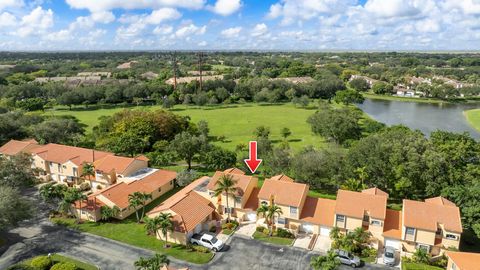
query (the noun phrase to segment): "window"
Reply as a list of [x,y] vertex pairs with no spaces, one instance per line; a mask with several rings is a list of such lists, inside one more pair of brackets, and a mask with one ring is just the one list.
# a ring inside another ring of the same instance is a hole
[[242,198],[240,197],[235,197],[235,203],[240,204],[241,204]]
[[410,235],[414,236],[415,234],[415,229],[413,228],[407,227],[406,230],[406,235]]
[[210,191],[208,192],[209,196],[213,196],[212,197],[214,196],[214,192]]
[[456,270],[457,268],[455,263],[452,263],[451,268],[451,270]]
[[228,213],[233,214],[234,208],[232,207],[229,208],[225,207],[224,210],[226,211],[223,211],[227,214]]
[[449,234],[447,233],[445,237],[446,239],[453,240],[458,240],[458,236],[453,234]]
[[345,216],[341,215],[337,215],[336,217],[336,221],[339,222],[344,222],[345,220]]
[[426,251],[428,254],[430,250],[430,246],[428,245],[421,244],[417,244],[417,249],[420,249]]
[[65,169],[67,168],[66,165],[61,166]]
[[261,204],[264,205],[268,205],[268,202],[266,201],[262,201]]
[[371,223],[369,224],[376,226],[381,226],[382,224],[382,222],[378,220],[371,220]]
[[285,225],[286,223],[286,219],[284,218],[278,218],[277,221],[278,224],[282,224]]
[[290,214],[292,215],[296,215],[298,211],[298,209],[299,208],[290,206]]

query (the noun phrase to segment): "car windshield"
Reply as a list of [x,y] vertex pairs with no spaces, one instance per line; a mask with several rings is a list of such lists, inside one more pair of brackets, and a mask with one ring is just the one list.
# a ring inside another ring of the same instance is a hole
[[385,255],[385,256],[389,258],[393,258],[394,256],[394,254],[390,252],[386,252]]
[[352,254],[348,254],[348,258],[351,260],[355,259],[354,258],[354,256]]
[[218,239],[214,237],[211,239],[211,243],[214,244],[218,241]]

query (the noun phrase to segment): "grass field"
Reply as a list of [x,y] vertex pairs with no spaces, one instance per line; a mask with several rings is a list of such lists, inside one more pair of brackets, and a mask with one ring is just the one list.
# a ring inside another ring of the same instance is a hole
[[[61,262],[69,262],[75,264],[77,268],[77,270],[96,270],[100,269],[93,265],[80,261],[67,257],[57,254],[53,254],[51,258],[53,262],[53,264]],[[19,265],[29,265],[33,258],[24,261],[18,264]]]
[[[182,245],[174,244],[169,248],[164,248],[164,241],[156,239],[156,237],[147,235],[143,224],[138,224],[134,213],[130,217],[122,221],[112,222],[85,222],[80,224],[76,224],[76,220],[72,218],[53,218],[52,221],[57,224],[65,226],[84,232],[90,233],[115,240],[143,248],[152,250],[156,252],[168,255],[184,261],[201,264],[207,263],[213,257],[212,253],[208,253],[192,252]],[[147,205],[145,213],[149,211],[169,197],[176,193],[181,188],[176,188],[161,196],[148,205]]]
[[279,237],[275,236],[269,236],[263,233],[257,231],[253,234],[253,238],[257,240],[274,244],[279,245],[283,245],[290,246],[293,244],[294,240],[295,239]]
[[475,109],[471,110],[463,111],[468,123],[474,128],[479,131],[480,131],[480,109]]
[[424,264],[416,263],[407,263],[403,262],[402,265],[402,270],[443,270],[443,268],[432,266]]
[[[280,132],[282,128],[287,127],[291,130],[292,134],[289,138],[289,143],[293,150],[298,150],[308,145],[320,146],[325,142],[322,138],[313,134],[306,120],[311,115],[316,111],[312,109],[297,108],[291,104],[246,104],[239,105],[204,107],[177,105],[171,111],[176,114],[190,117],[192,121],[196,123],[201,120],[206,120],[209,124],[212,136],[225,136],[223,143],[219,141],[215,143],[233,151],[238,144],[246,144],[254,138],[253,133],[256,127],[263,125],[271,128],[271,139],[278,144],[282,139]],[[80,108],[72,110],[64,109],[51,110],[44,113],[47,115],[72,115],[76,117],[83,123],[87,125],[87,130],[91,131],[92,127],[98,124],[98,117],[105,115],[110,115],[122,110],[124,108],[94,109],[91,110]],[[144,106],[138,108],[149,110],[160,109],[160,106]]]

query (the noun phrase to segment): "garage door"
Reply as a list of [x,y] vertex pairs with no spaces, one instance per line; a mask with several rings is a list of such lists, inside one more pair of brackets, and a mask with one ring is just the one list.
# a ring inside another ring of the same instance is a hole
[[392,247],[398,250],[400,249],[400,241],[398,240],[391,239],[385,238],[384,246],[387,247],[387,246]]
[[329,236],[330,234],[331,229],[330,228],[322,227],[320,229],[320,235],[323,236]]
[[248,213],[247,216],[247,220],[250,221],[256,221],[257,219],[257,214],[254,212],[250,213]]
[[305,223],[303,224],[302,225],[302,231],[306,232],[307,233],[313,233],[314,231],[314,226],[311,224]]

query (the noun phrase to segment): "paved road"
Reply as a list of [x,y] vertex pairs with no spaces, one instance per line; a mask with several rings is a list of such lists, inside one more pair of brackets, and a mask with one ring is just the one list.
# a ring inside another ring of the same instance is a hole
[[[38,207],[37,216],[11,231],[7,236],[9,243],[9,249],[0,256],[0,269],[4,269],[10,265],[36,255],[51,253],[59,253],[76,258],[98,266],[102,269],[134,269],[133,264],[140,256],[153,256],[152,251],[134,247],[115,241],[94,235],[78,232],[54,225],[46,217],[48,207],[38,200],[35,190],[29,190],[28,197],[35,202]],[[188,267],[194,270],[215,269],[229,269],[234,270],[247,269],[251,270],[278,269],[286,270],[309,269],[310,259],[315,253],[292,247],[280,247],[238,236],[233,236],[227,242],[226,250],[218,253],[210,263],[202,266],[190,264],[171,258],[171,266],[176,267]],[[361,269],[389,269],[384,267],[367,265]],[[341,269],[350,269],[348,266]]]

